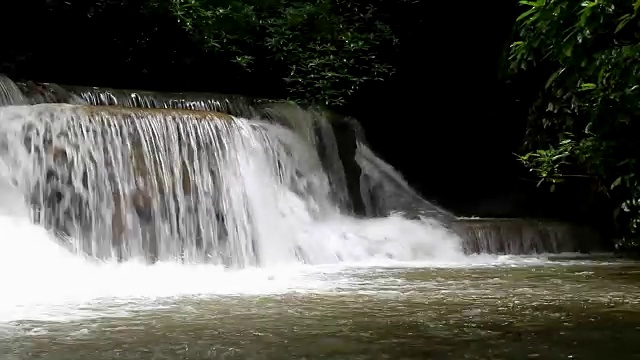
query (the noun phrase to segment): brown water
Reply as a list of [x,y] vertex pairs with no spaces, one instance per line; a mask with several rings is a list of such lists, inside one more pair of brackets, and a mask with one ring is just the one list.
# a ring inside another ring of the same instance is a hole
[[85,306],[84,311],[92,306],[96,316],[65,320],[35,321],[20,320],[0,325],[0,360],[27,359],[75,360],[80,359],[433,359],[640,359],[640,264],[628,262],[576,261],[557,260],[533,265],[508,265],[467,268],[354,268],[317,275],[325,282],[334,285],[321,291],[291,291],[273,295],[195,296],[146,300],[146,307],[138,306],[139,300],[106,301]]

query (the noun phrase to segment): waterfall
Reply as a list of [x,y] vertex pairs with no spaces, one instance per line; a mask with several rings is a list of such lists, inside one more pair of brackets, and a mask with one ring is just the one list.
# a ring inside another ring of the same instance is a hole
[[454,222],[452,227],[463,239],[463,246],[465,253],[520,254],[564,253],[587,252],[601,250],[603,242],[598,233],[584,226],[549,220],[506,218],[493,219],[489,218],[461,218]]
[[338,143],[331,124],[327,117],[319,111],[313,110],[306,110],[293,103],[277,102],[273,102],[262,105],[261,109],[261,113],[264,118],[285,126],[290,128],[314,147],[316,148],[324,168],[328,175],[334,199],[342,209],[350,209],[352,206],[348,191],[347,182],[345,171],[339,154]]
[[332,195],[342,209],[351,209],[351,202],[347,189],[346,178],[338,152],[338,146],[331,123],[322,112],[311,109],[304,109],[291,102],[261,101],[237,95],[225,95],[210,93],[161,93],[145,91],[72,86],[63,86],[48,83],[38,84],[27,82],[19,84],[31,104],[52,103],[66,103],[153,109],[181,109],[219,112],[248,119],[265,119],[292,129],[317,149],[322,162],[331,183]]
[[27,104],[27,99],[23,94],[18,86],[10,79],[4,75],[0,74],[0,106]]
[[[31,104],[62,102],[103,106],[115,106],[152,109],[183,109],[220,112],[248,119],[264,119],[291,129],[316,149],[329,179],[332,196],[342,210],[353,210],[353,193],[350,197],[347,175],[342,162],[356,160],[362,174],[358,176],[359,200],[364,202],[367,216],[383,216],[396,212],[414,215],[418,213],[427,216],[434,216],[448,224],[454,218],[451,214],[420,197],[402,178],[396,171],[368,149],[362,127],[354,118],[328,119],[327,114],[317,109],[304,109],[293,102],[260,100],[234,95],[223,95],[211,93],[159,93],[147,91],[71,86],[62,86],[55,84],[36,84],[28,83],[20,83]],[[347,147],[351,144],[338,144],[334,128],[339,121],[352,129],[357,137],[348,140],[359,143],[354,159],[342,159],[339,154],[339,146]]]
[[448,225],[452,223],[456,218],[453,214],[425,200],[417,194],[394,168],[375,155],[368,146],[359,141],[357,145],[356,160],[362,170],[360,188],[368,216],[385,216],[395,212],[400,212],[410,216],[422,215],[434,218]]
[[237,95],[226,95],[211,93],[162,93],[147,91],[61,85],[50,83],[42,83],[24,82],[17,84],[28,99],[30,104],[53,103],[61,103],[84,104],[98,106],[112,106],[153,109],[178,109],[220,112],[231,115],[250,119],[259,117],[259,113],[255,106],[256,100]]
[[[37,147],[22,158],[12,155],[4,158],[5,173],[17,173],[34,184],[26,186],[35,207],[34,218],[66,238],[69,248],[101,258],[121,258],[144,257],[151,261],[180,258],[184,261],[220,262],[232,266],[248,266],[267,262],[270,247],[259,248],[259,233],[266,234],[266,225],[261,229],[247,225],[272,215],[267,212],[259,218],[260,209],[242,208],[241,198],[266,199],[265,195],[254,189],[252,193],[234,188],[231,183],[260,187],[244,176],[255,173],[256,160],[264,154],[250,155],[249,149],[271,155],[259,161],[272,173],[261,182],[274,177],[273,171],[287,172],[287,182],[270,182],[269,186],[288,189],[289,201],[302,201],[306,211],[318,207],[332,210],[312,211],[308,223],[327,221],[334,213],[363,215],[369,218],[396,216],[415,219],[434,219],[463,238],[465,252],[514,253],[558,252],[573,249],[590,249],[590,245],[575,246],[574,232],[549,230],[544,226],[525,226],[522,231],[510,221],[486,222],[459,221],[455,215],[420,196],[393,167],[376,155],[367,142],[363,128],[356,120],[313,108],[304,108],[292,102],[255,99],[241,96],[209,93],[168,93],[59,85],[50,83],[14,82],[0,74],[0,106],[40,104],[39,111],[22,109],[22,128],[12,133],[26,132],[22,140],[3,138],[0,147],[19,153],[11,141]],[[105,149],[112,151],[99,163],[91,156],[70,155],[73,151],[52,146],[54,139],[77,150],[80,145],[102,140]],[[345,257],[337,251],[314,258],[296,244],[295,240],[281,254],[290,254],[289,260],[312,262]],[[72,195],[62,196],[62,191],[48,191],[46,198],[34,199],[62,181],[57,172],[81,175],[83,180],[63,187],[73,189]],[[79,212],[89,200],[118,210],[109,220],[93,211]],[[91,189],[101,195],[82,195],[90,181],[99,181],[108,173],[111,189]],[[53,103],[99,106],[50,111],[45,105]],[[216,135],[205,141],[199,121],[211,122],[209,133]],[[226,221],[229,210],[239,212],[245,220]],[[85,159],[92,166],[74,170],[76,158]],[[205,230],[199,217],[213,216],[215,220]],[[148,140],[143,134],[146,129],[163,129]],[[214,198],[201,190],[210,179]],[[48,162],[68,170],[44,170]],[[174,243],[176,237],[193,239],[179,246]],[[36,167],[27,171],[23,162],[27,157]],[[317,193],[311,197],[299,196],[312,187]],[[90,234],[106,233],[104,240],[96,241]],[[112,161],[123,171],[114,178]],[[66,112],[68,120],[52,119]],[[128,168],[144,174],[126,175]],[[184,130],[199,136],[185,138]],[[204,150],[208,157],[194,161]],[[177,158],[188,165],[174,165]],[[238,157],[234,162],[228,159],[231,153]],[[175,125],[158,126],[177,120]],[[235,173],[240,179],[228,180]],[[168,215],[178,209],[179,216]],[[182,191],[177,181],[184,181]],[[48,151],[36,150],[43,145]],[[109,168],[92,170],[103,165]],[[33,120],[42,117],[49,121]],[[298,215],[307,213],[290,211]]]
[[41,105],[0,107],[0,158],[3,172],[28,198],[35,221],[58,233],[61,242],[74,252],[105,260],[144,258],[147,262],[168,261],[221,264],[233,267],[262,266],[291,262],[320,263],[361,260],[377,256],[406,260],[433,256],[443,252],[453,256],[460,253],[459,240],[436,223],[427,219],[412,221],[393,216],[376,222],[345,217],[332,196],[331,183],[313,146],[295,132],[279,125],[259,120],[249,120],[218,113],[169,109],[148,109],[42,104]]

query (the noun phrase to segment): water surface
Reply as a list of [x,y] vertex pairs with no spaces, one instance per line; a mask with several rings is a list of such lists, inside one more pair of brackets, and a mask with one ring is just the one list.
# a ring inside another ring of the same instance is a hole
[[[490,264],[460,267],[375,266],[342,268],[316,267],[299,276],[297,285],[261,294],[243,294],[241,290],[215,295],[210,294],[149,298],[103,298],[74,306],[43,307],[37,317],[33,311],[26,317],[46,319],[44,313],[51,315],[50,320],[14,320],[1,324],[0,353],[6,359],[320,359],[629,359],[640,358],[640,264],[620,261],[555,260],[543,261],[533,258],[501,258]],[[280,277],[292,278],[285,273],[275,273],[265,278],[256,277],[256,287],[265,288],[264,282],[278,282]]]

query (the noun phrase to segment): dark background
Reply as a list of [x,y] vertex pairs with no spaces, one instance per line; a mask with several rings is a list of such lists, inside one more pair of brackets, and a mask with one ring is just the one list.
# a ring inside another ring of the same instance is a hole
[[[360,120],[375,151],[404,174],[409,182],[430,199],[460,215],[493,216],[526,216],[589,220],[583,214],[594,211],[581,209],[581,200],[568,190],[555,194],[536,187],[536,182],[516,160],[514,156],[523,140],[528,108],[535,94],[528,94],[527,79],[513,86],[502,77],[502,64],[518,9],[516,0],[505,2],[420,2],[421,11],[404,11],[401,6],[389,8],[396,20],[394,27],[401,40],[399,51],[392,54],[397,72],[391,80],[363,87],[345,107],[337,110]],[[221,63],[198,47],[171,17],[141,11],[142,0],[123,1],[22,0],[4,2],[0,7],[3,18],[0,27],[3,40],[0,50],[0,71],[13,79],[79,85],[163,91],[206,91],[281,99],[285,93],[285,86],[281,79],[271,78],[269,72],[248,74]]]

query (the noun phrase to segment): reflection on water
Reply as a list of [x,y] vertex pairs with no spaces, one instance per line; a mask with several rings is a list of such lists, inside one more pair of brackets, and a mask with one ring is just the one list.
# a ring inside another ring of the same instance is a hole
[[16,321],[0,326],[0,359],[281,359],[527,359],[629,359],[640,358],[640,346],[637,340],[640,332],[640,263],[559,263],[555,265],[483,267],[471,269],[363,268],[324,273],[321,280],[334,285],[328,290],[257,296],[194,296],[155,301],[153,310],[113,301],[93,305],[106,316],[91,319],[49,322],[33,321]]

